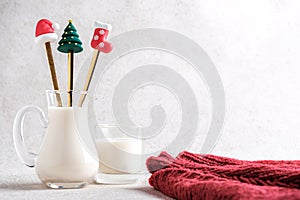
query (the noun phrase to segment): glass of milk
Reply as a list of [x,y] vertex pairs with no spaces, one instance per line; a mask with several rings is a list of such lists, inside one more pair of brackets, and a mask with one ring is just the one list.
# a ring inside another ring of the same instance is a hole
[[142,139],[139,137],[140,129],[139,127],[131,128],[135,134],[129,134],[124,130],[124,126],[119,125],[99,124],[99,130],[96,137],[96,147],[98,152],[99,160],[99,169],[95,179],[97,183],[108,184],[123,184],[134,183],[138,178],[142,170]]
[[[94,178],[98,170],[99,164],[95,143],[91,135],[88,121],[87,108],[88,100],[86,92],[72,92],[47,90],[46,94],[48,106],[48,116],[46,117],[43,110],[36,106],[26,106],[20,109],[15,118],[13,130],[13,135],[15,147],[18,155],[22,162],[30,167],[34,167],[39,178],[44,184],[51,188],[80,188],[90,183]],[[41,124],[45,127],[45,132],[39,152],[37,154],[28,151],[25,145],[23,137],[23,124],[25,116],[29,112],[34,112],[39,116]],[[84,103],[79,105],[79,98],[85,98]]]

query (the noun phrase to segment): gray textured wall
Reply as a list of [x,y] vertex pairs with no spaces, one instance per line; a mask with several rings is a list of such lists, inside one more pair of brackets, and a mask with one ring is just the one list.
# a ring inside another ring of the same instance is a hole
[[[1,113],[0,117],[1,151],[1,158],[10,158],[10,162],[5,164],[6,167],[15,163],[19,162],[13,149],[12,134],[12,127],[14,116],[19,108],[28,104],[34,104],[46,109],[44,90],[51,87],[44,49],[37,46],[34,42],[35,23],[40,18],[45,17],[57,22],[64,28],[69,18],[73,19],[84,45],[85,51],[76,57],[76,72],[87,57],[92,51],[89,46],[90,35],[93,29],[93,20],[98,19],[112,24],[114,28],[110,35],[114,36],[126,31],[148,27],[163,28],[176,31],[183,34],[197,42],[208,54],[215,64],[223,81],[226,95],[226,118],[221,138],[212,153],[246,159],[299,159],[300,147],[299,121],[300,117],[300,63],[299,59],[300,45],[300,2],[290,0],[240,1],[236,0],[220,1],[178,1],[157,0],[153,1],[95,1],[64,0],[40,1],[29,0],[25,1],[0,0],[0,30],[1,34],[0,51],[0,97]],[[42,129],[36,121],[33,114],[31,119],[26,119],[26,136],[33,149],[37,149],[42,133]],[[124,58],[121,62],[129,68],[113,67],[101,83],[103,87],[112,85],[119,79],[112,76],[120,77],[126,70],[130,69],[129,60]],[[143,90],[134,97],[139,102],[145,102],[139,107],[145,109],[158,101],[152,90]],[[60,83],[65,87],[67,71],[65,67],[66,56],[55,52],[54,58],[56,62]],[[97,119],[101,122],[109,122],[110,111],[109,104],[104,102],[109,99],[108,93],[101,93],[103,102],[98,103],[99,111]],[[173,115],[168,124],[169,130],[177,130],[176,126],[181,119]],[[177,103],[169,94],[161,95],[172,107],[177,108]],[[140,123],[148,124],[149,117],[148,112],[139,112]],[[201,137],[196,140],[190,150],[197,152],[202,143]],[[197,81],[186,72],[187,78]],[[142,101],[143,95],[148,101]],[[158,93],[165,93],[157,88]],[[153,148],[160,147],[154,143]]]

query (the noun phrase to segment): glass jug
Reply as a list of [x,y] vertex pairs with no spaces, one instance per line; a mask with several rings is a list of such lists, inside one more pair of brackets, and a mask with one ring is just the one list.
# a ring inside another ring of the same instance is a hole
[[[50,188],[80,188],[91,182],[97,173],[99,165],[97,153],[94,141],[89,128],[87,109],[88,102],[87,92],[68,92],[47,90],[46,94],[48,106],[48,118],[46,118],[42,109],[36,106],[26,106],[20,109],[16,115],[13,127],[13,136],[16,152],[23,163],[30,167],[35,167],[39,179]],[[23,137],[23,122],[26,113],[31,111],[36,112],[45,128],[45,132],[39,152],[37,155],[28,151],[25,145]],[[83,105],[77,106],[79,98],[86,100]],[[68,101],[68,106],[65,105]]]

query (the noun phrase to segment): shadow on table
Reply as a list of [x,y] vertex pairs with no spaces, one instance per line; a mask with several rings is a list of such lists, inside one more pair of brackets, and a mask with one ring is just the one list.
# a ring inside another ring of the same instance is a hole
[[171,198],[165,195],[154,189],[150,187],[138,187],[136,188],[126,188],[126,190],[134,190],[134,191],[143,193],[148,195],[152,195],[152,196],[160,199],[171,200],[174,198]]
[[5,184],[0,184],[0,189],[15,190],[44,190],[49,189],[46,186],[40,183],[9,183]]

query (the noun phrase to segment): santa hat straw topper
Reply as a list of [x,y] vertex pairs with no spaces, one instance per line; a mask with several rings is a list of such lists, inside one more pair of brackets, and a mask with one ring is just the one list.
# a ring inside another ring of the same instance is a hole
[[[100,52],[107,53],[111,52],[113,47],[111,43],[107,41],[109,34],[110,33],[112,29],[112,25],[96,21],[95,24],[95,28],[91,43],[91,47],[95,49],[86,79],[83,91],[87,91],[89,87],[94,71]],[[81,107],[84,101],[86,94],[82,94],[80,98],[78,106]]]
[[[58,37],[56,33],[54,31],[59,29],[59,25],[55,23],[52,23],[50,20],[46,19],[42,19],[40,20],[39,20],[36,26],[35,37],[36,35],[35,41],[36,43],[41,44],[45,44],[48,61],[49,66],[51,74],[52,82],[54,90],[59,90],[59,89],[55,68],[50,42],[52,42],[56,41]],[[62,105],[62,101],[59,93],[57,93],[56,96],[58,102],[58,106],[61,107]]]
[[40,19],[42,20],[39,20],[36,26],[36,30],[35,32],[36,40],[35,38],[36,43],[41,44],[43,44],[47,42],[53,42],[57,40],[58,39],[58,35],[53,31],[55,31],[59,30],[59,26],[57,23],[53,23],[49,20],[45,19]]

